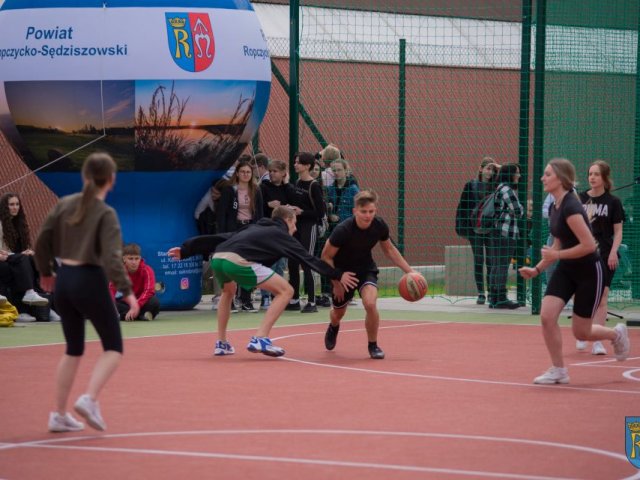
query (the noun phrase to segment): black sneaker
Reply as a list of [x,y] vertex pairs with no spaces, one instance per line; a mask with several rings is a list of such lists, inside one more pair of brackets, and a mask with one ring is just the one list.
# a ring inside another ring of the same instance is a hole
[[241,309],[242,312],[248,312],[255,313],[259,311],[254,307],[252,302],[247,302],[242,304]]
[[484,294],[479,294],[476,303],[479,305],[484,305],[486,301],[486,298]]
[[300,311],[300,303],[298,302],[294,303],[289,303],[285,308],[286,311]]
[[309,303],[308,303],[302,308],[301,313],[314,313],[318,312],[318,310],[315,304]]
[[369,346],[368,350],[369,350],[370,357],[373,359],[384,359],[385,355],[383,351],[379,346],[375,345],[373,346]]
[[333,350],[335,347],[339,330],[340,329],[340,325],[335,326],[330,323],[325,334],[325,346],[327,350]]
[[508,310],[516,309],[520,307],[519,303],[511,301],[512,300],[504,300],[496,303],[492,308],[497,309],[510,309]]
[[322,296],[316,299],[316,305],[320,307],[331,307],[332,303],[331,304],[331,299],[326,295],[322,295]]

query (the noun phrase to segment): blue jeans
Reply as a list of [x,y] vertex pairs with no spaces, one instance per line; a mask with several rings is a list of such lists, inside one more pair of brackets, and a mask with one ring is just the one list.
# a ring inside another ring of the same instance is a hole
[[[271,267],[272,270],[281,276],[283,276],[287,260],[286,257],[282,257],[284,258],[281,258],[277,261]],[[261,289],[261,298],[269,298],[271,294],[267,290]]]

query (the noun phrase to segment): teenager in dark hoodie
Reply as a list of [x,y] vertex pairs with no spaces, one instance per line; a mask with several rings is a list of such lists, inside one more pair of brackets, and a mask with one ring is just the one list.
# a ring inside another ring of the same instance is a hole
[[271,329],[288,304],[293,295],[293,288],[285,279],[265,265],[273,265],[281,256],[294,259],[323,275],[327,276],[346,289],[356,288],[357,280],[353,272],[343,272],[335,269],[311,254],[292,236],[296,230],[296,213],[291,207],[279,206],[274,209],[271,220],[264,218],[233,233],[194,237],[184,242],[183,246],[171,248],[168,252],[170,258],[181,259],[200,254],[206,257],[215,252],[211,260],[211,266],[223,289],[217,312],[218,326],[218,335],[214,355],[227,355],[235,353],[234,348],[227,342],[226,332],[230,314],[231,302],[235,293],[237,284],[248,289],[258,286],[274,294],[274,298],[254,336],[252,336],[247,348],[251,352],[277,357],[286,353],[283,349],[272,344],[269,335]]

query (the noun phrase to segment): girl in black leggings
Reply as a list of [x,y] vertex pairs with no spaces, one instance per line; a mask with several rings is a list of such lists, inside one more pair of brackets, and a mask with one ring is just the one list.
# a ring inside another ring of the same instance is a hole
[[572,330],[577,340],[592,341],[611,340],[617,361],[624,361],[629,356],[630,344],[626,325],[620,322],[614,329],[595,324],[593,320],[601,300],[604,289],[604,280],[601,261],[596,250],[596,243],[589,227],[589,222],[580,200],[573,191],[576,176],[574,166],[567,159],[555,158],[546,166],[542,180],[545,192],[553,194],[555,201],[550,210],[550,229],[555,241],[551,247],[543,246],[541,254],[542,260],[533,267],[524,267],[519,270],[522,276],[527,279],[537,276],[554,262],[559,262],[547,286],[541,309],[541,321],[544,339],[553,365],[548,370],[533,380],[537,384],[569,384],[568,371],[564,364],[562,349],[562,335],[558,320],[563,308],[573,295],[574,301],[572,316]]
[[[94,153],[87,158],[82,168],[83,188],[82,193],[63,197],[49,214],[42,227],[35,249],[35,261],[40,274],[40,284],[45,291],[54,291],[54,299],[60,315],[66,343],[66,351],[58,365],[56,384],[56,410],[49,416],[49,430],[53,432],[81,431],[85,426],[66,411],[67,402],[84,350],[85,320],[89,318],[100,338],[104,351],[94,367],[86,393],[80,396],[75,404],[75,410],[96,430],[106,429],[97,400],[98,395],[119,364],[123,350],[119,318],[108,288],[108,278],[124,294],[123,300],[130,306],[133,317],[139,314],[139,306],[131,290],[131,285],[122,262],[122,242],[119,222],[115,211],[104,202],[107,194],[114,186],[117,165],[108,154]],[[61,264],[54,276],[53,269],[57,257]]]

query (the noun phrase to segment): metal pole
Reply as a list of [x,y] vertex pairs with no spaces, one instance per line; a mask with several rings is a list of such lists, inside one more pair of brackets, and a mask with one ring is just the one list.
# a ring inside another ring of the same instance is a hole
[[[544,101],[545,79],[545,57],[546,35],[546,0],[537,0],[536,40],[535,79],[534,114],[533,169],[534,182],[542,176],[544,165]],[[538,276],[532,283],[532,314],[540,314],[541,294],[541,280]],[[534,233],[532,253],[532,264],[535,265],[540,259],[540,248],[542,241],[540,229],[534,229]],[[537,195],[541,196],[539,185],[534,191],[534,206],[537,190]]]
[[[529,164],[530,81],[531,47],[531,28],[532,0],[524,0],[522,8],[521,72],[520,83],[519,145],[519,162],[522,174],[518,189],[526,206],[528,202]],[[529,234],[526,214],[523,220],[519,221],[519,228],[522,233],[518,243],[516,258],[517,258],[517,268],[525,264],[527,241]],[[517,301],[522,305],[526,305],[526,282],[521,276],[517,274]],[[533,200],[533,212],[539,212],[540,192],[534,177]],[[533,236],[539,235],[540,223],[539,216],[533,214]],[[533,246],[537,245],[536,241],[532,241]]]
[[[300,116],[309,128],[316,139],[323,149],[328,143],[305,108],[303,103],[299,100],[298,105]],[[271,64],[272,72],[276,79],[282,87],[288,94],[290,87],[283,75],[272,59]]]
[[299,34],[299,0],[290,0],[290,59],[289,66],[290,79],[289,90],[289,125],[290,129],[289,138],[289,157],[290,171],[292,175],[292,180],[295,180],[295,172],[293,168],[293,158],[299,147],[299,128],[298,124],[299,110],[298,104],[299,100],[299,45],[300,41]]
[[[637,248],[630,248],[631,257],[632,279],[631,284],[631,294],[633,299],[640,299],[640,252],[638,248],[640,244],[640,185],[636,184],[633,187],[633,192],[631,202],[634,221],[629,223],[630,229],[630,233],[631,245]],[[635,122],[634,153],[634,179],[640,177],[640,106],[638,102],[640,101],[640,77],[639,73],[640,67],[640,30],[640,16],[638,22],[638,46],[636,66],[635,101],[636,99]],[[624,227],[627,228],[626,222]]]
[[398,90],[399,94],[398,109],[398,195],[397,201],[398,223],[398,243],[397,247],[400,253],[404,255],[404,238],[405,216],[405,139],[406,117],[406,39],[399,39],[399,86]]

